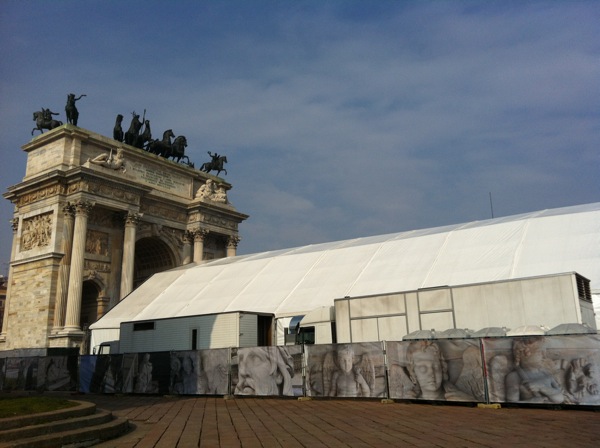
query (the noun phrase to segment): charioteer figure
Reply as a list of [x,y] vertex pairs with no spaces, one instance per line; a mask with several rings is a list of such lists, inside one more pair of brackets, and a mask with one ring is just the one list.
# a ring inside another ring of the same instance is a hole
[[74,93],[70,93],[67,98],[67,102],[65,108],[66,115],[67,119],[67,122],[76,126],[78,121],[79,113],[76,107],[76,102],[87,95],[83,94],[76,98]]
[[142,126],[142,122],[140,120],[139,114],[136,114],[134,110],[132,113],[132,120],[129,129],[125,134],[125,143],[133,146],[137,140],[140,130]]

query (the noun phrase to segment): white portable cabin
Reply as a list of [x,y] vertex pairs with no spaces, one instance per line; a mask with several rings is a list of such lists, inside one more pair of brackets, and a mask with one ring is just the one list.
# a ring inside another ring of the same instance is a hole
[[265,328],[270,328],[272,316],[240,312],[231,312],[222,314],[202,315],[121,323],[120,330],[120,352],[125,353],[137,352],[174,351],[208,349],[235,347],[250,347],[266,345],[270,342],[268,333],[261,330]]
[[[243,312],[273,316],[271,344],[283,345],[294,320],[322,307],[332,307],[336,298],[392,294],[401,291],[414,291],[446,285],[461,285],[492,282],[575,271],[591,281],[591,292],[596,304],[596,314],[600,315],[600,202],[454,225],[339,241],[221,259],[199,264],[192,264],[154,275],[90,327],[92,348],[105,341],[119,340],[121,323]],[[543,323],[537,320],[528,324]]]
[[337,342],[365,342],[381,340],[398,341],[408,334],[420,330],[435,330],[439,332],[457,328],[476,330],[488,327],[505,327],[513,329],[527,325],[537,324],[551,328],[564,323],[584,324],[595,330],[596,324],[589,285],[589,280],[575,273],[560,274],[483,283],[422,289],[388,294],[358,297],[348,297],[335,300],[335,314]]

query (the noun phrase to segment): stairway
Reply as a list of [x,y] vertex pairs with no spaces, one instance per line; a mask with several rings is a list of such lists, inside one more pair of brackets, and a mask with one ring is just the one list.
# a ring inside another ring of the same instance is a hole
[[29,448],[82,447],[91,446],[99,442],[115,438],[127,432],[129,428],[129,422],[125,419],[113,417],[112,413],[97,409],[95,404],[87,402],[73,400],[79,405],[67,409],[18,417],[2,419],[0,423],[0,448],[16,447]]

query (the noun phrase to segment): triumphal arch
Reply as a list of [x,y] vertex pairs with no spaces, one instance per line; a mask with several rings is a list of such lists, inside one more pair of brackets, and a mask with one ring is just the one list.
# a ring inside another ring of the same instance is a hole
[[67,348],[79,347],[84,343],[87,326],[95,321],[154,273],[187,264],[235,255],[239,240],[238,225],[249,216],[237,212],[226,196],[232,186],[222,178],[201,171],[188,164],[177,163],[150,152],[70,124],[66,124],[36,137],[21,148],[27,153],[26,173],[21,183],[8,188],[4,196],[14,204],[13,237],[6,308],[0,338],[0,350]]

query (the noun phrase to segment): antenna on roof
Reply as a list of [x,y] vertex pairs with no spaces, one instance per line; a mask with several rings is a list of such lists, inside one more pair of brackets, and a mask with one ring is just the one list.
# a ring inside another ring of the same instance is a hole
[[490,204],[491,214],[492,220],[494,217],[493,205],[492,198],[492,194],[493,193],[489,192],[489,198]]

